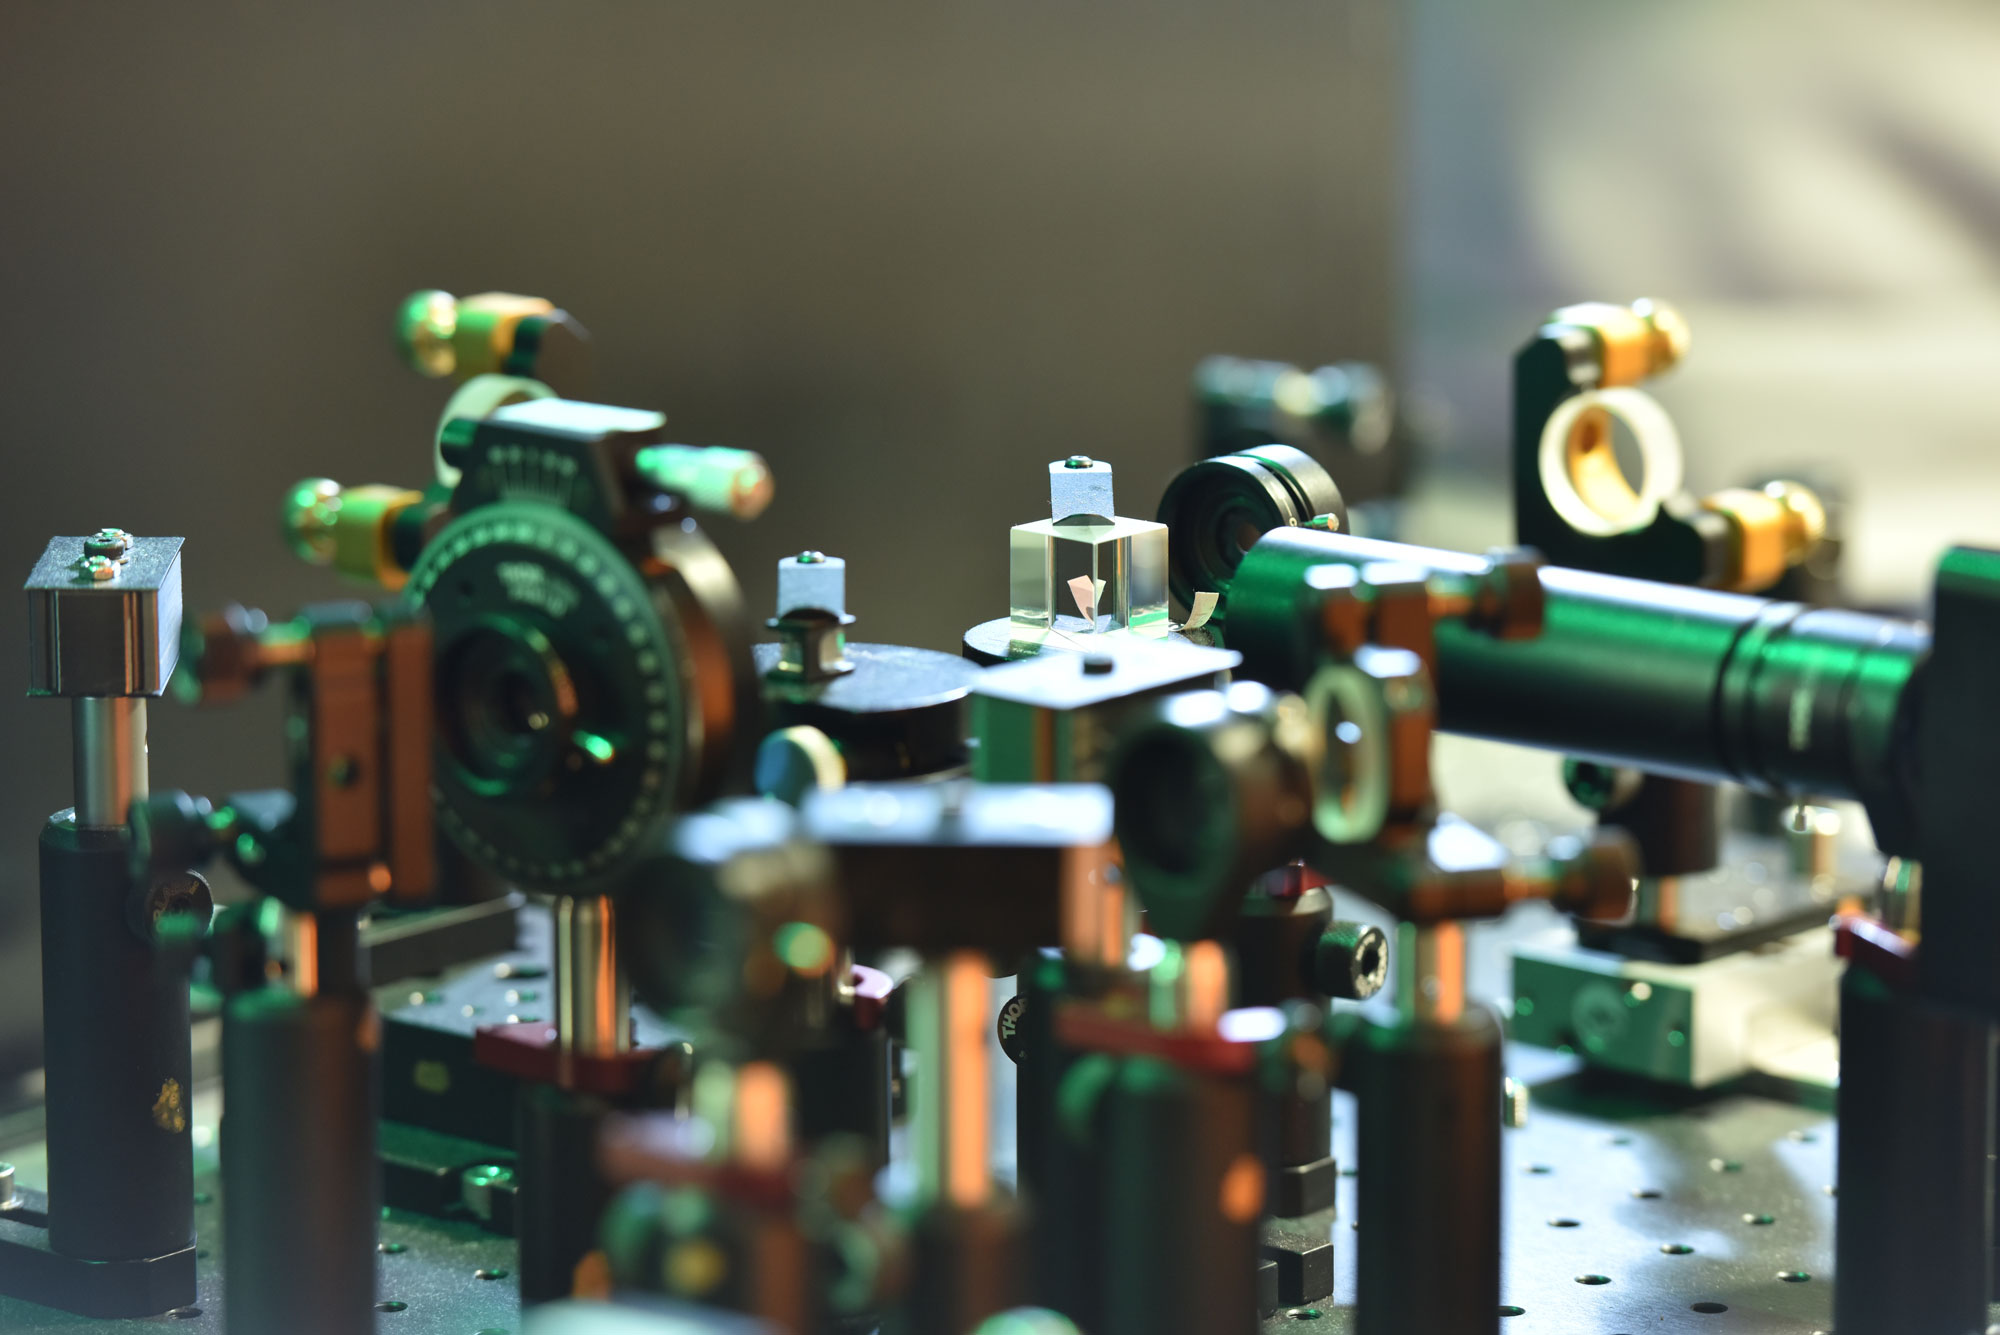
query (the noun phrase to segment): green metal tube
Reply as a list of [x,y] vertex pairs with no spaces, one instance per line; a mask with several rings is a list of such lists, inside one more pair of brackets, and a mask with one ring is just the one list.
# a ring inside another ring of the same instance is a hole
[[[1453,617],[1440,620],[1435,634],[1439,727],[1446,731],[1527,745],[1701,782],[1735,781],[1760,790],[1858,799],[1866,805],[1884,851],[1907,851],[1913,836],[1909,739],[1931,632],[1920,623],[1546,566],[1540,572],[1545,610],[1542,632],[1532,639],[1498,640]],[[1279,686],[1313,653],[1319,628],[1306,572],[1317,565],[1393,562],[1443,575],[1477,575],[1486,568],[1482,557],[1287,527],[1267,533],[1245,557],[1227,594],[1225,638],[1246,657],[1242,674]]]

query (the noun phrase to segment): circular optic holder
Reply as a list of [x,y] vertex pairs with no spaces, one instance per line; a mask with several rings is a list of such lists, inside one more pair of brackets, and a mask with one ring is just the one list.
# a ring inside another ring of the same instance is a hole
[[1380,683],[1350,664],[1330,664],[1318,669],[1303,694],[1323,744],[1319,769],[1315,776],[1313,822],[1319,836],[1338,846],[1364,843],[1379,832],[1388,814],[1390,784],[1387,713]]
[[1182,608],[1190,605],[1195,592],[1226,592],[1245,553],[1271,528],[1303,525],[1321,515],[1331,515],[1335,531],[1347,531],[1347,513],[1338,488],[1324,468],[1305,453],[1290,446],[1271,444],[1208,459],[1186,468],[1173,479],[1162,498],[1157,519],[1169,529],[1169,582],[1172,595]]
[[436,792],[440,826],[470,856],[527,888],[566,892],[616,874],[668,811],[718,788],[739,710],[753,703],[737,585],[718,552],[692,525],[655,530],[645,574],[596,528],[567,511],[535,503],[503,502],[473,510],[428,545],[412,573],[405,595],[428,610],[435,630],[438,745]]

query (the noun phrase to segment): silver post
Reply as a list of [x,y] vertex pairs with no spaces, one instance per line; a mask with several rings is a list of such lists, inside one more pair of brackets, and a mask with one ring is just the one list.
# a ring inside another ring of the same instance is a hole
[[626,1052],[631,1048],[630,991],[615,952],[615,910],[609,896],[561,896],[555,901],[553,979],[558,1043],[563,1052],[597,1056]]
[[985,1205],[991,1194],[987,1033],[989,1029],[988,980],[982,956],[967,950],[933,961],[910,983],[909,1033],[919,1064],[913,1088],[911,1118],[917,1140],[918,1196],[925,1203],[970,1208]]
[[1148,974],[1148,1018],[1153,1027],[1166,1031],[1212,1032],[1227,1008],[1231,979],[1231,963],[1228,951],[1217,941],[1199,940],[1190,942],[1166,942],[1161,957]]
[[1466,1002],[1466,970],[1464,928],[1456,921],[1444,921],[1427,924],[1400,923],[1399,929],[1398,1009],[1406,1023],[1454,1024],[1462,1017]]
[[764,1172],[784,1171],[793,1153],[791,1123],[792,1096],[790,1078],[781,1066],[771,1061],[754,1061],[736,1065],[712,1059],[703,1063],[694,1076],[691,1094],[694,1114],[706,1121],[715,1136],[707,1155],[714,1162],[732,1161]]
[[124,826],[132,801],[149,796],[146,698],[135,696],[86,696],[73,699],[73,768],[75,821],[81,827],[112,828]]
[[1633,922],[1671,932],[1678,929],[1678,904],[1680,881],[1679,877],[1668,876],[1664,877],[1641,877],[1637,882]]
[[1785,825],[1793,874],[1805,882],[1816,899],[1826,900],[1833,896],[1838,865],[1839,841],[1841,819],[1838,810],[1800,803],[1789,810]]
[[299,996],[315,996],[321,991],[320,968],[320,921],[316,914],[291,908],[266,900],[265,908],[269,915],[265,920],[269,928],[267,947],[276,961],[282,961],[286,968],[285,986]]
[[1503,1126],[1516,1129],[1525,1127],[1529,1121],[1530,1093],[1528,1085],[1511,1077],[1503,1079]]
[[1921,930],[1922,866],[1917,860],[1892,856],[1887,862],[1882,876],[1878,912],[1885,925],[1899,932],[1916,932]]

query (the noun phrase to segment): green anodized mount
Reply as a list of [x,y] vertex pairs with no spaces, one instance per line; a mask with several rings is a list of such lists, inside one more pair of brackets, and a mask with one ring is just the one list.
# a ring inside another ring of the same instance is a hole
[[593,526],[567,511],[536,503],[506,502],[479,508],[449,527],[423,551],[405,595],[431,612],[437,643],[439,756],[436,779],[440,824],[467,853],[511,879],[534,888],[568,889],[614,873],[670,807],[686,782],[687,699],[679,666],[690,657],[684,626],[619,550]]

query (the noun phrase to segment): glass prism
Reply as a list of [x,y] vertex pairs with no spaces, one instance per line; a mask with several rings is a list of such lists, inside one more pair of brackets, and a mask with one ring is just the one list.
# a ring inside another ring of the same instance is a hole
[[1071,619],[1059,632],[1080,643],[1095,635],[1124,635],[1163,639],[1170,631],[1167,596],[1168,529],[1156,522],[1113,517],[1109,522],[1048,520],[1018,525],[1010,529],[1010,637],[1017,646],[1039,646],[1059,630],[1058,617]]

